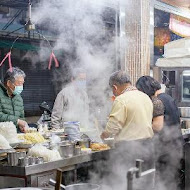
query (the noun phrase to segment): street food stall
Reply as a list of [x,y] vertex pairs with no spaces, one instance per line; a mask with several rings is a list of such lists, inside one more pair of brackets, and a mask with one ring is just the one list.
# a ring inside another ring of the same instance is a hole
[[26,166],[10,166],[5,163],[1,162],[0,167],[0,176],[1,176],[0,180],[1,188],[14,187],[22,187],[26,186],[31,187],[47,187],[49,182],[50,178],[55,179],[56,171],[57,168],[61,168],[64,171],[74,170],[76,171],[77,170],[77,166],[82,163],[86,163],[94,161],[98,159],[101,159],[106,154],[110,151],[106,150],[108,151],[100,151],[94,152],[87,154],[83,154],[75,156],[68,158],[61,159],[56,161]]
[[[63,129],[52,130],[48,130],[43,127],[45,131],[40,133],[34,128],[29,128],[26,134],[17,134],[16,128],[12,122],[0,122],[0,133],[2,137],[0,144],[0,188],[21,187],[48,187],[49,179],[55,179],[56,173],[57,168],[61,168],[63,172],[68,171],[73,171],[74,178],[74,182],[77,183],[77,170],[80,166],[80,164],[88,164],[104,158],[109,155],[110,148],[107,144],[92,142],[83,135],[82,134],[81,139],[76,142],[71,141],[67,140],[67,137]],[[4,134],[5,138],[2,138]],[[55,140],[59,139],[59,141]]]

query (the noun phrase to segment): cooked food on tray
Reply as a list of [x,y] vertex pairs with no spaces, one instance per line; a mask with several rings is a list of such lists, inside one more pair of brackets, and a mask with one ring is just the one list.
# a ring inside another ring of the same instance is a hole
[[110,148],[107,144],[97,143],[92,143],[90,146],[90,147],[93,151],[97,151],[110,149]]
[[29,144],[42,143],[46,142],[46,141],[43,136],[39,133],[35,132],[37,133],[32,133],[18,134],[18,138],[21,140],[25,140],[23,142],[23,144]]

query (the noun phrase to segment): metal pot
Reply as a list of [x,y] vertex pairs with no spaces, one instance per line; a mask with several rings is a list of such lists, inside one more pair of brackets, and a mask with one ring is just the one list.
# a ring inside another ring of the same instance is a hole
[[90,140],[88,139],[85,139],[78,141],[77,144],[78,145],[82,148],[90,148]]
[[[74,184],[66,186],[61,184],[60,187],[60,189],[65,190],[100,190],[100,185],[88,183],[77,183],[79,184]],[[56,181],[55,181],[52,179],[50,179],[49,182],[49,184],[54,186],[56,185]]]
[[7,153],[8,165],[13,166],[17,166],[18,165],[18,161],[20,157],[25,157],[26,156],[26,152],[9,152]]
[[100,186],[96,184],[84,183],[80,183],[82,184],[75,184],[66,186],[65,190],[99,190],[100,188]]
[[180,115],[182,117],[186,118],[190,117],[190,107],[179,107]]
[[74,154],[75,148],[75,144],[67,144],[65,145],[60,145],[59,148],[60,155],[64,158],[72,157]]

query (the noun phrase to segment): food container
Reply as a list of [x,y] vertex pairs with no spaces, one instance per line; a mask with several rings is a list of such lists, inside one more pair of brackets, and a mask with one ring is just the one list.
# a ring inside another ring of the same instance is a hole
[[36,160],[36,164],[43,164],[44,162],[44,161],[43,157],[37,157]]
[[59,152],[61,156],[61,157],[65,158],[72,157],[74,154],[75,148],[75,144],[71,144],[73,143],[65,145],[60,145],[59,148]]
[[182,117],[186,118],[190,118],[190,107],[179,107],[180,115]]
[[18,160],[18,166],[24,167],[29,165],[29,159],[26,157],[20,157]]
[[26,152],[8,152],[7,155],[8,161],[8,165],[13,166],[17,166],[18,165],[18,161],[20,157],[25,157],[26,156]]
[[74,152],[75,155],[80,155],[81,153],[81,147],[80,146],[76,146]]
[[29,161],[29,165],[35,165],[36,163],[36,157],[28,157]]
[[90,140],[88,139],[85,139],[78,141],[77,144],[78,145],[82,148],[90,148]]
[[7,152],[8,165],[13,166],[19,165],[18,164],[18,156],[17,152],[9,152],[8,154]]

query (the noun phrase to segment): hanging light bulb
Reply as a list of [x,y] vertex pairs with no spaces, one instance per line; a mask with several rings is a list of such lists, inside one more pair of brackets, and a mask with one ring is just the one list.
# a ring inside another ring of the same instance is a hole
[[31,18],[31,8],[32,4],[31,4],[30,0],[29,0],[28,7],[28,21],[25,25],[25,29],[26,31],[30,31],[35,30],[35,24],[32,23]]

